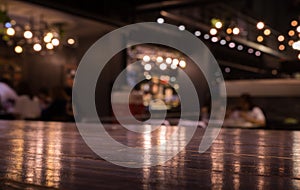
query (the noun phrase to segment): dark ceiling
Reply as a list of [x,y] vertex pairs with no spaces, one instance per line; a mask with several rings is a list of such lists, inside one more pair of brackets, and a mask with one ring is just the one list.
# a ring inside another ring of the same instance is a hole
[[[254,78],[285,77],[292,74],[290,66],[288,73],[282,65],[288,62],[299,62],[297,59],[297,52],[293,50],[287,44],[287,39],[285,43],[286,51],[279,51],[277,37],[280,33],[286,35],[290,28],[290,23],[294,18],[299,20],[300,12],[300,0],[280,0],[276,1],[270,0],[180,0],[173,1],[145,0],[111,0],[107,1],[89,0],[85,2],[81,1],[67,0],[22,0],[22,1],[36,4],[63,11],[68,13],[106,23],[115,27],[119,27],[136,22],[147,21],[155,21],[159,17],[164,17],[166,22],[174,25],[183,24],[192,32],[199,29],[203,34],[208,33],[211,26],[210,20],[213,18],[221,18],[226,23],[238,23],[241,27],[241,33],[238,37],[228,36],[224,32],[222,37],[235,42],[236,46],[243,45],[244,51],[239,51],[235,48],[231,49],[226,46],[214,43],[209,40],[205,42],[211,50],[223,68],[230,67],[232,72],[226,78]],[[256,38],[263,31],[258,31],[255,26],[258,21],[264,21],[267,28],[270,28],[272,32],[271,36],[262,43],[257,43]],[[261,56],[250,55],[246,50],[250,48],[261,52]],[[299,72],[300,68],[297,64],[293,64],[292,71]]]

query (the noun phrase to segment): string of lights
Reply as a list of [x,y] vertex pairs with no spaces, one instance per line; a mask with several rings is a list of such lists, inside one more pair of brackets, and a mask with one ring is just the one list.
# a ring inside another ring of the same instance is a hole
[[[218,43],[222,46],[228,45],[229,49],[235,49],[239,51],[245,51],[256,56],[261,56],[263,52],[259,50],[252,47],[247,47],[234,41],[234,37],[237,36],[237,37],[241,35],[241,29],[236,23],[235,25],[231,24],[227,24],[219,18],[212,18],[210,21],[210,29],[206,31],[196,30],[193,32],[195,36],[200,37],[202,36],[204,40],[210,40],[214,43],[220,42]],[[280,33],[269,27],[262,21],[257,21],[255,26],[257,27],[251,29],[257,31],[255,43],[261,44],[266,46],[268,38],[276,39],[278,41],[272,44],[278,44],[277,49],[284,54],[285,51],[289,48],[297,53],[297,57],[300,61],[300,26],[298,20],[295,19],[290,22],[291,29],[286,34]],[[157,23],[162,24],[166,22],[164,17],[158,17],[156,21]],[[180,31],[188,30],[186,26],[181,24],[177,26]],[[277,50],[274,47],[269,47],[275,50]]]

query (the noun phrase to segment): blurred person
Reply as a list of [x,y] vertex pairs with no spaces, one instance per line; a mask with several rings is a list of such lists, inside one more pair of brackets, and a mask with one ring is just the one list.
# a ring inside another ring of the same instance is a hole
[[5,82],[7,81],[1,80],[0,83],[0,97],[2,110],[2,114],[3,118],[8,119],[13,119],[14,115],[13,114],[14,112],[15,102],[18,96],[15,90],[9,85],[10,84]]
[[266,119],[265,115],[263,111],[259,106],[254,104],[251,95],[247,93],[243,93],[239,98],[237,107],[230,110],[226,113],[226,120],[225,125],[233,125],[238,126],[238,125],[242,126],[257,127],[265,127],[266,125]]
[[18,89],[17,88],[18,95],[17,99],[16,99],[14,112],[16,119],[29,120],[36,120],[40,119],[41,113],[40,104],[39,100],[37,96],[33,94],[32,90],[27,82],[20,82]]

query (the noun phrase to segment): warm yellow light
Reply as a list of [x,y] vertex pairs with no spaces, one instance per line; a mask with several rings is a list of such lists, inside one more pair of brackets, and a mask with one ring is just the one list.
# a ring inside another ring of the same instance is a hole
[[51,41],[51,42],[53,45],[54,46],[58,46],[60,42],[59,41],[57,38],[53,38]]
[[260,30],[264,28],[265,24],[264,23],[260,21],[261,22],[258,22],[256,26],[258,30],[259,29]]
[[186,66],[186,62],[183,60],[182,59],[179,63],[179,65],[181,68],[185,68]]
[[269,29],[265,29],[264,31],[264,35],[269,36],[271,34],[271,30]]
[[152,59],[147,55],[144,55],[146,56],[143,56],[143,60],[144,62],[148,62]]
[[289,46],[292,46],[294,42],[293,40],[289,40],[288,43]]
[[27,39],[31,39],[33,36],[32,32],[28,30],[29,31],[25,31],[24,33],[24,37]]
[[54,47],[52,43],[47,43],[46,46],[46,48],[51,50],[51,49],[55,48]]
[[166,70],[167,69],[167,65],[164,63],[163,63],[159,65],[160,70]]
[[71,45],[75,44],[75,39],[71,38],[70,37],[67,41],[68,44]]
[[258,36],[257,39],[258,42],[262,42],[264,40],[263,36]]
[[168,57],[167,59],[166,57],[166,62],[167,64],[171,64],[172,62],[172,58]]
[[175,59],[172,60],[172,64],[178,65],[179,61],[179,60],[175,58]]
[[173,64],[173,62],[170,67],[172,68],[170,69],[176,69],[177,68],[177,64]]
[[55,37],[54,36],[52,32],[49,32],[45,35],[48,36],[51,38]]
[[296,50],[300,51],[300,40],[298,41],[297,41],[292,44],[292,48]]
[[150,71],[152,68],[151,64],[147,63],[148,64],[145,64],[144,68],[146,71]]
[[226,33],[228,34],[232,34],[232,29],[231,28],[227,28]]
[[210,34],[212,35],[216,35],[217,33],[217,29],[213,28],[210,29]]
[[219,21],[215,23],[215,27],[218,29],[222,28],[223,25],[221,21]]
[[33,47],[34,51],[41,51],[42,47],[41,45],[37,43],[36,45],[35,43]]
[[10,22],[12,25],[16,25],[16,21],[15,20],[11,20]]
[[157,62],[159,63],[163,62],[163,58],[160,56],[159,55],[156,59]]
[[15,34],[15,30],[13,28],[9,28],[6,30],[6,34],[10,36],[16,35]]
[[279,45],[278,49],[282,51],[286,48],[285,47],[282,43],[281,45]]
[[294,27],[298,25],[298,21],[294,20],[292,21],[291,22],[291,26],[293,26]]
[[20,46],[16,46],[14,49],[16,53],[22,53],[23,52],[23,48]]
[[278,41],[281,42],[283,42],[285,38],[284,37],[283,35],[279,35],[278,37]]
[[294,30],[290,30],[288,33],[288,35],[292,37],[293,36],[295,35],[295,31]]
[[238,27],[234,27],[236,28],[233,28],[232,32],[234,35],[238,35],[240,33],[240,29]]
[[162,24],[164,23],[164,19],[162,18],[158,18],[157,21],[157,23]]
[[43,39],[45,43],[47,43],[51,42],[52,37],[49,35],[44,36],[44,39]]

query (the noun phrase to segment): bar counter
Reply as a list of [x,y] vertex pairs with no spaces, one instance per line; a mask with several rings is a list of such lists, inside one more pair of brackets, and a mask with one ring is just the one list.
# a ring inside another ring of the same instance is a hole
[[[139,189],[147,190],[158,189],[166,190],[171,189],[257,189],[300,189],[300,131],[227,128],[222,128],[220,133],[210,148],[205,153],[199,154],[198,148],[205,129],[198,128],[191,141],[185,149],[163,165],[139,168],[128,168],[115,165],[103,159],[92,151],[83,140],[74,123],[30,121],[10,121],[0,120],[1,151],[0,158],[0,189],[61,189],[65,190],[82,189],[128,189],[132,190]],[[165,126],[166,132],[162,134],[161,132],[139,136],[131,135],[120,126],[113,124],[107,124],[106,129],[117,140],[127,145],[144,146],[154,143],[155,139],[164,140],[168,134],[175,126]],[[177,143],[172,148],[179,148]]]

